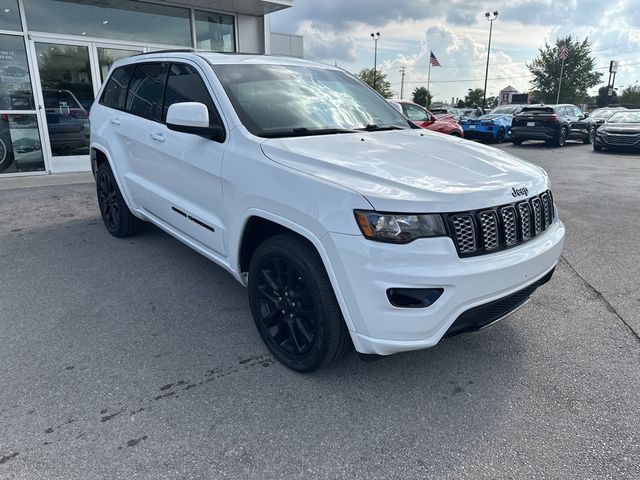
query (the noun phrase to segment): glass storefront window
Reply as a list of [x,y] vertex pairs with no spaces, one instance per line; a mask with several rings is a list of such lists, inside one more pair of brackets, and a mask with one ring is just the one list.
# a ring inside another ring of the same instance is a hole
[[24,37],[11,35],[0,35],[0,110],[35,110],[30,76],[26,56],[26,51],[24,41]]
[[45,170],[42,148],[35,114],[11,114],[5,113],[0,115],[0,173],[13,173],[18,172],[41,171]]
[[21,31],[22,29],[17,0],[0,0],[0,29],[5,30],[10,30]]
[[185,8],[175,7],[130,0],[103,0],[91,3],[79,0],[24,0],[26,19],[30,31],[47,32],[94,37],[183,46],[192,46],[189,10]]
[[113,63],[118,60],[142,53],[142,50],[129,50],[98,47],[97,49],[100,73],[101,76],[100,81],[104,82]]
[[198,49],[226,52],[235,52],[234,16],[213,13],[209,12],[195,11],[196,45]]

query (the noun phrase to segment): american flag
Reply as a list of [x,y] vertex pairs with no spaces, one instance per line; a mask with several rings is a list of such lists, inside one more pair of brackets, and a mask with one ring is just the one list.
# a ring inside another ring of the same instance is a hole
[[433,53],[434,52],[430,52],[430,64],[435,67],[437,67],[441,66],[440,63],[436,57]]
[[567,47],[565,43],[560,50],[560,52],[559,56],[562,60],[566,60],[568,58],[569,52],[568,48]]

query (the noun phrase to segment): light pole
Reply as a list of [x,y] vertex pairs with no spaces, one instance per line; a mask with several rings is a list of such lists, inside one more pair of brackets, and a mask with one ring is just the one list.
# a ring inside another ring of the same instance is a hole
[[373,86],[374,90],[376,89],[377,71],[377,43],[380,37],[380,32],[375,32],[377,33],[371,33],[370,35],[374,41],[374,65]]
[[483,93],[483,106],[482,104],[483,109],[486,108],[486,92],[487,86],[488,72],[490,52],[492,31],[492,27],[493,21],[497,19],[498,11],[494,11],[493,14],[486,12],[485,15],[486,19],[490,22],[490,29],[488,46],[486,68],[485,75],[485,79]]

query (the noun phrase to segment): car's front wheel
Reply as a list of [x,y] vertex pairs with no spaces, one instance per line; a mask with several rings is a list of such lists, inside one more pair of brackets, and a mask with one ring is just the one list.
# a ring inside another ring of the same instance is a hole
[[594,126],[593,128],[591,128],[588,134],[584,137],[583,138],[583,143],[586,144],[592,144],[594,141],[596,133],[596,130]]
[[341,356],[352,343],[332,287],[323,264],[316,250],[305,240],[293,234],[283,234],[269,238],[257,248],[250,261],[248,280],[248,291],[251,310],[258,330],[264,342],[276,358],[287,367],[300,372],[311,372],[326,366]]
[[598,152],[603,150],[603,147],[601,145],[597,145],[594,140],[593,145],[593,150]]
[[96,174],[96,184],[97,194],[101,216],[104,224],[110,234],[118,238],[130,236],[137,233],[142,229],[144,222],[133,215],[126,204],[119,189],[112,171],[108,162],[104,162],[99,167]]
[[520,145],[522,144],[524,140],[523,139],[513,138],[512,139],[512,143],[515,145]]
[[506,134],[506,132],[504,128],[502,127],[500,127],[497,132],[496,137],[496,143],[501,143],[505,140]]

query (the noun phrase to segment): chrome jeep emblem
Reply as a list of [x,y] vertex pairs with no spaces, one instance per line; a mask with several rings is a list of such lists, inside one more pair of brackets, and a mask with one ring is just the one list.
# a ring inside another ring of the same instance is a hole
[[512,195],[513,197],[524,196],[528,195],[528,189],[525,187],[517,188],[513,187],[512,190]]

